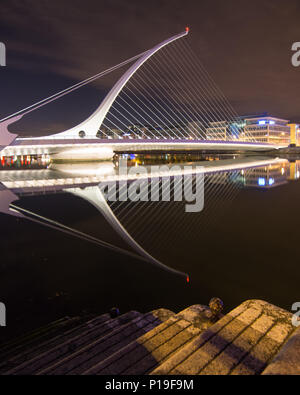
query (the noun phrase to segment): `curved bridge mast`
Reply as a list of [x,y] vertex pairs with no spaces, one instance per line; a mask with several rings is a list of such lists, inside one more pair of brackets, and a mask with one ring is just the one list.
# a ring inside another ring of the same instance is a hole
[[80,138],[79,133],[83,131],[86,135],[82,138],[96,138],[96,135],[115,100],[126,84],[130,79],[145,62],[157,52],[164,47],[173,42],[187,35],[189,31],[187,27],[187,30],[170,38],[157,45],[142,56],[133,64],[117,82],[110,91],[97,109],[88,119],[76,126],[66,131],[42,138],[59,138]]

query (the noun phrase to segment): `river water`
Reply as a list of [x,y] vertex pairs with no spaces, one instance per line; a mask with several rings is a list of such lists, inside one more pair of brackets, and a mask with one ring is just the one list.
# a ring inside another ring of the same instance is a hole
[[[149,170],[151,165],[179,165],[201,169],[203,208],[197,212],[186,212],[186,201],[110,202],[105,206],[97,191],[99,180],[117,173],[119,161],[109,162],[69,164],[63,163],[50,164],[48,158],[18,158],[2,161],[0,168],[1,251],[0,270],[0,301],[6,304],[7,326],[1,329],[0,338],[11,337],[66,315],[101,314],[116,306],[124,313],[130,310],[144,312],[163,307],[177,312],[193,304],[208,304],[210,298],[217,296],[221,298],[227,311],[247,299],[262,299],[290,310],[293,303],[299,301],[299,260],[298,209],[300,198],[300,162],[282,158],[227,156],[202,155],[123,155],[129,169],[143,167]],[[171,191],[175,184],[176,177],[171,179]]]

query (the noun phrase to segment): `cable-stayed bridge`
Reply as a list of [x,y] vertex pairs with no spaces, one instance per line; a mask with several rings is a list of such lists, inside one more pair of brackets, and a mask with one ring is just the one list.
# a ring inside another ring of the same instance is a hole
[[[117,152],[160,151],[166,152],[179,151],[253,151],[257,152],[268,151],[282,146],[256,142],[253,135],[241,131],[238,127],[239,118],[225,97],[193,53],[187,41],[189,30],[187,27],[185,31],[166,40],[151,49],[140,54],[15,113],[1,120],[0,127],[0,142],[1,156],[48,154],[61,159],[109,159]],[[48,136],[25,138],[21,138],[16,134],[9,132],[8,127],[30,113],[117,69],[131,63],[133,63],[117,82],[91,116],[79,124],[65,131]]]

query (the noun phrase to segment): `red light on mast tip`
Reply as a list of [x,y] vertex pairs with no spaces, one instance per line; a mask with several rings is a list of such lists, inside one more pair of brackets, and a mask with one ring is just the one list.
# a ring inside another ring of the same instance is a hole
[[191,30],[189,29],[191,28],[187,27],[185,29],[187,33]]

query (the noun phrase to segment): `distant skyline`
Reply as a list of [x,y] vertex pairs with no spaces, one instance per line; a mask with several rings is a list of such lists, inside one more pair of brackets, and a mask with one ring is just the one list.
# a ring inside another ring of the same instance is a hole
[[[184,30],[185,26],[190,26],[189,42],[194,51],[237,112],[241,115],[267,112],[271,115],[300,123],[299,97],[300,93],[300,67],[292,67],[291,60],[293,43],[300,40],[299,28],[300,2],[296,0],[285,2],[277,0],[254,0],[250,2],[234,0],[188,0],[184,3],[180,0],[153,0],[146,2],[135,0],[72,0],[51,1],[41,0],[2,0],[1,5],[1,30],[0,39],[7,47],[7,67],[0,67],[1,101],[0,114],[1,118],[34,102],[152,47],[163,40]],[[36,134],[61,131],[78,123],[90,115],[122,72],[118,71],[38,112],[27,117],[10,130]]]

